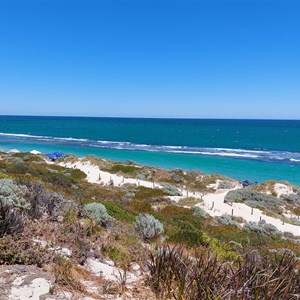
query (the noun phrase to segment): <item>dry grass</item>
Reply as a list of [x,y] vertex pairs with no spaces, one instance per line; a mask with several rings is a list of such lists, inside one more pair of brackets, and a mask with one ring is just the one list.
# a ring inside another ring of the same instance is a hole
[[299,299],[300,295],[300,277],[299,273],[295,271],[297,261],[293,256],[286,252],[281,255],[276,255],[261,256],[256,252],[245,253],[241,262],[236,265],[231,265],[219,262],[216,257],[212,257],[206,252],[198,254],[197,259],[185,255],[182,250],[177,248],[164,247],[159,249],[157,253],[151,256],[149,267],[151,275],[150,284],[156,293],[159,300],[160,299],[192,300],[197,299],[216,299],[223,300],[232,299],[283,300],[290,300]]
[[178,205],[185,206],[193,206],[197,204],[204,202],[200,200],[192,197],[186,197],[188,198],[183,198],[178,201]]

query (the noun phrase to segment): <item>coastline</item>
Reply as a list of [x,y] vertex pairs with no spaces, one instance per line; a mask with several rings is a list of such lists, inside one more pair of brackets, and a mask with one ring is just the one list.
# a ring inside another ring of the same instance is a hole
[[60,151],[64,153],[73,153],[80,157],[91,155],[124,162],[128,160],[131,160],[141,164],[168,169],[177,168],[200,171],[209,174],[222,174],[236,179],[241,181],[248,180],[255,182],[263,182],[269,180],[285,180],[296,185],[300,185],[300,164],[287,164],[271,162],[264,162],[231,158],[224,158],[218,157],[168,153],[123,150],[111,149],[89,148],[83,148],[63,145],[47,144],[11,142],[6,143],[0,142],[0,150],[6,152],[13,148],[18,149],[23,152],[30,152],[33,148],[45,154],[55,151]]

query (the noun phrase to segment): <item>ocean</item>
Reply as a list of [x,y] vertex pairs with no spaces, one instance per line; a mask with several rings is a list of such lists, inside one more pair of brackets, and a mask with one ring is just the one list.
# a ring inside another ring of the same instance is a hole
[[46,153],[60,150],[64,153],[73,153],[80,156],[92,154],[100,157],[123,161],[130,160],[143,164],[167,168],[181,168],[189,170],[197,170],[207,173],[220,173],[239,180],[247,180],[260,182],[268,180],[285,180],[300,186],[300,120],[237,120],[191,119],[153,119],[131,118],[99,118],[65,117],[2,116],[0,117],[0,151],[6,151],[15,148],[21,151],[29,151],[34,149]]

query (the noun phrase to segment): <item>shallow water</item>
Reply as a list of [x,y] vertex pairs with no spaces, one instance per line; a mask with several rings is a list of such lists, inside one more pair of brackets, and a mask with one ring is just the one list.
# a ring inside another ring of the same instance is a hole
[[132,160],[140,163],[168,168],[179,168],[200,170],[207,173],[219,173],[233,177],[240,180],[264,181],[270,179],[285,180],[300,185],[300,121],[232,120],[194,120],[172,119],[137,119],[115,118],[85,118],[0,116],[0,150],[7,150],[14,148],[24,151],[35,149],[45,153],[58,150],[67,153],[82,155],[92,154],[121,161]]

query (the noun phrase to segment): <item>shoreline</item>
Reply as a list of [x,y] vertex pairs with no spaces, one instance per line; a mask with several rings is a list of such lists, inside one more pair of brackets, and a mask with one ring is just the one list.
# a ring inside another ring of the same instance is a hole
[[222,174],[240,181],[247,180],[254,182],[263,182],[269,180],[287,181],[293,184],[300,185],[300,164],[286,164],[271,162],[259,162],[255,161],[231,158],[193,155],[173,153],[169,153],[123,150],[114,149],[86,148],[71,146],[48,144],[43,144],[31,143],[27,144],[13,143],[0,143],[0,150],[8,151],[13,148],[19,149],[23,152],[30,152],[33,148],[45,154],[50,152],[59,151],[65,153],[73,153],[80,157],[91,155],[108,159],[125,162],[129,160],[134,161],[140,164],[167,169],[179,168],[189,170],[193,170],[203,172],[207,174]]

